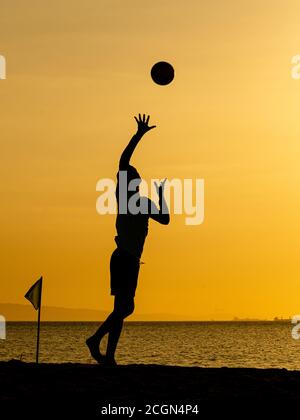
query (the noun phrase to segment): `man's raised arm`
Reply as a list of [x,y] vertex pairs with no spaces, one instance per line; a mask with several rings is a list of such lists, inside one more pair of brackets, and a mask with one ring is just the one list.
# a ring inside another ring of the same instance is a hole
[[130,162],[131,157],[137,145],[145,133],[152,129],[156,127],[157,126],[150,126],[148,125],[150,117],[148,114],[147,119],[145,114],[144,113],[142,118],[140,113],[138,119],[136,116],[134,117],[136,121],[138,126],[137,131],[133,136],[128,144],[124,150],[121,156],[119,163],[119,169],[122,170],[126,170]]

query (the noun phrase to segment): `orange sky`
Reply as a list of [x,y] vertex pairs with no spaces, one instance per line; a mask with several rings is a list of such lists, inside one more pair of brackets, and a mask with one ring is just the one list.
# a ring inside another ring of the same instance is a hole
[[[0,80],[1,184],[1,302],[26,303],[23,296],[31,284],[43,273],[45,279],[43,301],[44,305],[109,310],[113,302],[109,292],[109,257],[114,248],[115,216],[99,216],[95,211],[97,179],[115,176],[119,155],[135,130],[134,114],[148,112],[157,128],[146,135],[132,160],[144,178],[205,178],[205,222],[198,226],[185,226],[183,216],[173,216],[168,227],[150,222],[150,231],[145,246],[136,299],[136,312],[182,314],[185,319],[228,319],[234,316],[267,318],[300,314],[299,287],[299,201],[300,83],[290,77],[292,55],[300,54],[299,2],[290,0],[214,1],[146,1],[120,0],[98,1],[58,0],[32,1],[2,0],[0,20],[0,52],[7,60],[7,80]],[[165,87],[155,86],[149,75],[151,66],[160,59],[172,62],[176,72],[174,83]]]

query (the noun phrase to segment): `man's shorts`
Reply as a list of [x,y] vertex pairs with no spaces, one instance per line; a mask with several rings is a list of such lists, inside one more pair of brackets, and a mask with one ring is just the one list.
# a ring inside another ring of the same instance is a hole
[[126,251],[120,248],[116,248],[113,252],[111,256],[110,263],[110,281],[111,295],[122,295],[135,296],[135,292],[137,285],[140,266],[140,262],[138,258],[132,255]]

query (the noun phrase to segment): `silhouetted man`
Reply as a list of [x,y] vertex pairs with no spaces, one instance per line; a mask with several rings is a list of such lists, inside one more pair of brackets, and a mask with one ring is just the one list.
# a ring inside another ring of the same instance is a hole
[[[116,197],[118,206],[118,212],[116,222],[117,235],[115,239],[117,247],[112,254],[110,262],[110,279],[111,295],[115,296],[113,311],[102,324],[93,336],[87,339],[86,343],[92,356],[97,362],[112,365],[117,365],[114,356],[123,325],[123,320],[134,312],[134,298],[137,285],[141,257],[146,236],[148,232],[148,223],[149,217],[162,224],[168,225],[170,219],[169,212],[163,194],[165,180],[159,185],[155,184],[159,199],[159,210],[149,198],[140,196],[139,189],[141,178],[138,172],[130,163],[131,156],[143,135],[157,126],[149,126],[149,116],[139,114],[139,118],[135,117],[138,129],[121,155],[117,177]],[[100,354],[100,341],[108,332],[108,339],[106,355]]]

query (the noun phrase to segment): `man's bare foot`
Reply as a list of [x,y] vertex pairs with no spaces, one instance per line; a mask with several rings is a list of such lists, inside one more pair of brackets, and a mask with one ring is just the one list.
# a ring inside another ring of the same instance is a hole
[[117,363],[115,359],[108,356],[105,356],[105,359],[104,364],[107,366],[112,367],[116,367],[117,365]]
[[88,347],[91,355],[98,363],[102,363],[101,364],[106,362],[106,357],[100,353],[99,347],[99,343],[95,340],[93,336],[86,340],[86,344]]

